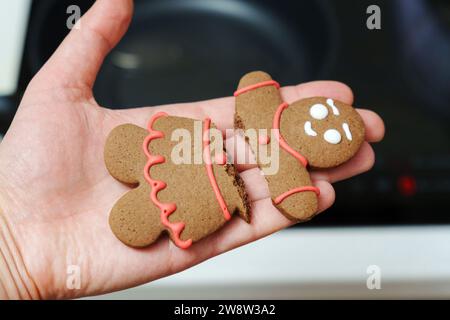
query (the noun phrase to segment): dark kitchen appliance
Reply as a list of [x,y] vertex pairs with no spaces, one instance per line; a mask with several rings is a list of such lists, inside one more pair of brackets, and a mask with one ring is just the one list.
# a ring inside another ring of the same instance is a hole
[[[117,108],[200,100],[230,95],[241,75],[253,69],[266,70],[284,85],[319,79],[335,79],[349,84],[356,94],[355,106],[372,108],[385,118],[387,130],[385,142],[375,146],[377,157],[376,166],[371,172],[350,180],[336,184],[337,200],[334,207],[305,226],[380,225],[403,224],[444,224],[450,222],[450,77],[450,2],[443,0],[403,0],[375,1],[381,9],[382,30],[369,30],[366,26],[367,8],[373,1],[355,1],[183,0],[136,0],[135,17],[127,35],[106,60],[95,86],[95,95],[101,105]],[[67,6],[78,3],[84,12],[93,1],[57,0],[40,0],[33,3],[21,77],[21,87],[15,98],[17,102],[27,83],[53,51],[66,33]],[[11,105],[0,121],[0,131],[6,131],[15,109]]]

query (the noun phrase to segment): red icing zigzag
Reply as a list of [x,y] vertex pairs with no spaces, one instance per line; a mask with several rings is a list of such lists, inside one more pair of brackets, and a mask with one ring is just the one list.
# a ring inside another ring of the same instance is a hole
[[152,140],[162,138],[164,137],[164,133],[153,129],[153,125],[156,120],[161,117],[167,116],[167,114],[163,112],[159,112],[152,116],[149,122],[148,127],[149,134],[145,139],[143,143],[143,150],[148,159],[148,161],[144,169],[144,177],[151,187],[151,192],[150,197],[152,201],[160,210],[161,223],[170,231],[174,242],[177,246],[183,249],[189,248],[192,244],[192,239],[183,241],[180,237],[181,232],[185,229],[185,225],[183,222],[172,223],[167,219],[177,208],[175,203],[161,203],[157,197],[158,192],[166,187],[166,183],[162,181],[152,179],[150,175],[150,168],[154,165],[165,163],[165,157],[158,155],[151,155],[148,149],[149,145]]
[[[162,203],[158,200],[157,193],[161,190],[167,187],[166,183],[162,181],[152,179],[150,172],[151,167],[155,165],[164,163],[165,159],[163,156],[150,154],[148,148],[152,140],[164,137],[164,133],[153,129],[154,122],[161,117],[169,116],[163,112],[159,112],[152,116],[149,122],[148,127],[149,134],[145,139],[143,143],[143,150],[148,160],[144,169],[144,178],[151,187],[151,192],[150,197],[152,201],[160,210],[161,223],[170,231],[173,240],[176,245],[183,249],[189,248],[192,244],[192,239],[183,241],[179,236],[184,229],[186,225],[182,222],[172,223],[167,219],[177,208],[176,203]],[[231,215],[229,212],[225,201],[222,195],[214,175],[210,154],[210,142],[209,133],[211,120],[208,118],[204,120],[203,133],[203,152],[208,178],[224,216],[225,220],[231,220]],[[223,164],[225,165],[226,159]]]

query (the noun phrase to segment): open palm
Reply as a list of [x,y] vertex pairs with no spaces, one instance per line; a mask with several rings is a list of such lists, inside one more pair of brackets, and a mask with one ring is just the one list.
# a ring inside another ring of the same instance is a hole
[[[172,115],[201,119],[207,116],[221,129],[233,128],[234,101],[231,97],[196,103],[124,110],[110,110],[97,104],[92,94],[92,86],[104,58],[126,31],[132,15],[132,0],[99,0],[81,20],[81,28],[73,30],[48,62],[30,83],[11,127],[0,146],[0,205],[27,271],[40,296],[44,298],[68,298],[104,293],[137,285],[180,271],[223,252],[273,233],[292,224],[272,204],[267,185],[258,168],[250,166],[238,166],[252,202],[252,223],[248,224],[236,218],[206,240],[198,242],[188,250],[180,250],[164,237],[148,248],[138,250],[127,247],[115,238],[108,226],[108,215],[112,205],[129,189],[109,176],[103,161],[103,150],[106,137],[115,126],[125,123],[132,123],[144,127],[153,113],[163,110]],[[321,212],[334,203],[334,192],[330,183],[353,176],[370,169],[374,161],[373,151],[368,143],[380,140],[385,132],[381,119],[371,111],[359,110],[365,122],[367,131],[366,143],[351,161],[337,168],[312,174],[314,184],[321,189],[319,204]],[[315,82],[292,87],[283,88],[281,92],[285,101],[290,102],[309,96],[327,96],[352,104],[353,97],[349,88],[337,82]],[[66,285],[68,267],[72,265],[80,266],[81,289],[69,290]]]

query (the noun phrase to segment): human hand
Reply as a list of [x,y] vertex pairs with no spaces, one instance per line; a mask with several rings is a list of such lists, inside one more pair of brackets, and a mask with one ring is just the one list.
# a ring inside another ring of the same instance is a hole
[[[129,248],[116,239],[108,226],[108,214],[115,202],[129,189],[110,176],[104,165],[103,150],[107,135],[117,125],[131,123],[144,127],[153,113],[164,111],[171,115],[200,119],[210,117],[219,129],[233,128],[234,99],[230,97],[202,102],[123,110],[110,110],[98,105],[93,96],[92,87],[104,58],[125,33],[131,20],[133,4],[131,0],[98,0],[81,21],[81,28],[73,30],[29,85],[11,127],[0,146],[0,216],[0,235],[11,240],[0,242],[0,248],[11,253],[13,263],[18,271],[10,273],[17,289],[17,297],[44,298],[72,298],[105,293],[138,285],[181,271],[214,256],[268,235],[292,224],[272,204],[268,188],[258,168],[250,166],[238,166],[252,202],[251,225],[236,217],[205,241],[200,241],[187,250],[178,249],[165,237],[146,249]],[[350,161],[337,168],[312,172],[313,183],[320,188],[319,210],[323,211],[333,204],[335,195],[331,183],[351,177],[370,169],[374,162],[374,153],[368,142],[380,141],[385,133],[382,120],[373,112],[359,109],[367,128],[366,141],[356,156]],[[336,82],[320,81],[280,89],[284,99],[287,103],[311,96],[327,96],[352,105],[354,95],[347,86]],[[81,289],[69,290],[66,286],[68,265],[80,266]]]

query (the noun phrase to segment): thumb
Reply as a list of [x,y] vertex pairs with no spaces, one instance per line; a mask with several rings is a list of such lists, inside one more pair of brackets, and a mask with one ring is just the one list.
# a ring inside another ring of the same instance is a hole
[[87,87],[92,88],[99,70],[106,56],[116,45],[126,32],[131,21],[133,10],[133,0],[98,0],[77,23],[55,52],[39,72],[30,84],[35,89],[43,89],[58,86]]

